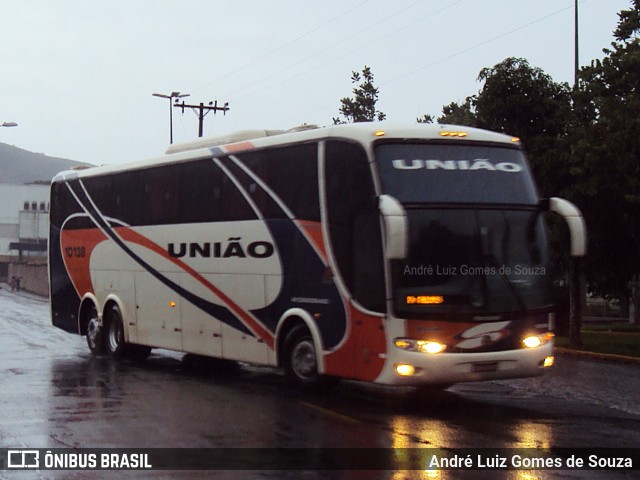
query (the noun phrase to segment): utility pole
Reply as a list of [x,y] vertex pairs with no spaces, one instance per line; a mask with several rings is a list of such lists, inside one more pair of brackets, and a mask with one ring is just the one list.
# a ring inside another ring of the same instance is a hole
[[229,109],[228,102],[225,102],[223,106],[219,108],[217,100],[214,102],[210,101],[208,105],[201,103],[198,105],[189,105],[184,102],[180,103],[176,102],[174,106],[182,109],[183,115],[185,107],[190,108],[194,111],[198,117],[199,123],[198,137],[203,137],[203,122],[204,118],[209,112],[213,111],[215,115],[218,111],[223,111],[224,116]]
[[578,4],[578,0],[574,0],[574,27],[575,33],[574,56],[574,88],[577,88],[578,84],[579,60],[579,27]]
[[[569,295],[570,299],[569,316],[569,342],[571,348],[582,349],[581,330],[582,326],[583,306],[585,299],[585,287],[586,281],[584,273],[584,263],[582,258],[578,257],[571,257],[569,261]],[[574,0],[574,32],[575,36],[574,47],[574,92],[578,92],[579,58],[579,25],[578,0]]]
[[180,98],[186,97],[190,94],[180,94],[180,92],[173,92],[169,94],[152,93],[152,95],[157,97],[169,99],[170,125],[170,144],[174,143],[173,142],[172,117],[172,99],[175,98],[177,103],[179,97]]

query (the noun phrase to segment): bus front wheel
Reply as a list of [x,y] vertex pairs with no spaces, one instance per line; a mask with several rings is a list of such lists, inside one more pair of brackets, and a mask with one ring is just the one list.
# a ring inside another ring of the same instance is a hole
[[312,337],[309,331],[305,326],[300,325],[293,328],[287,335],[285,339],[285,344],[284,368],[288,378],[298,385],[307,387],[318,386],[320,383],[321,377],[318,371],[317,356],[315,345]]

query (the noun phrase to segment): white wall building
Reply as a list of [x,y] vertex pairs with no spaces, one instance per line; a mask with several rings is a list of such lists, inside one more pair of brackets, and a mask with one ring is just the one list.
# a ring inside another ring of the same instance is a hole
[[[49,209],[49,185],[32,184],[22,185],[0,183],[0,281],[7,281],[8,264],[19,260],[20,252],[24,256],[46,256],[46,249],[42,249],[46,243],[48,235]],[[27,246],[22,251],[10,247]],[[33,245],[33,249],[28,248]]]

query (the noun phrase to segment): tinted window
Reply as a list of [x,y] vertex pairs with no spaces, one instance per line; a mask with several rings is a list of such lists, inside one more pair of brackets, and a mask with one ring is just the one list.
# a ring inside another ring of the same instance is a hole
[[83,182],[93,201],[103,215],[132,225],[154,225],[243,220],[255,218],[255,213],[235,185],[211,159],[197,161],[124,172],[113,175],[87,178]]
[[145,189],[142,183],[142,175],[140,171],[131,171],[114,175],[111,179],[110,191],[109,188],[109,178],[104,178],[105,189],[100,192],[102,196],[106,197],[105,201],[110,200],[110,217],[120,220],[130,225],[137,225],[142,223],[145,216]]
[[183,223],[227,221],[244,220],[256,218],[255,214],[247,201],[234,183],[213,160],[209,159],[180,165],[183,185],[181,192],[181,213]]
[[[313,143],[247,153],[238,156],[239,160],[273,192],[297,219],[305,220],[320,221],[319,201],[318,197],[317,156],[317,144]],[[226,162],[242,182],[256,204],[266,218],[277,218],[282,217],[282,210],[273,200],[272,196],[260,187],[256,180],[245,174],[237,167],[233,167],[231,162]]]
[[[168,224],[183,223],[184,215],[181,215],[181,194],[188,186],[184,176],[184,165],[171,165],[142,171],[140,179],[143,193],[142,203],[144,210],[140,224]],[[133,195],[133,191],[129,192]]]
[[366,153],[361,146],[345,142],[331,141],[326,144],[325,175],[327,206],[327,216],[332,249],[341,275],[354,298],[365,307],[377,311],[384,311],[385,305],[383,263],[380,222],[373,183]]
[[454,202],[469,203],[535,204],[537,200],[535,188],[529,171],[522,154],[518,149],[489,146],[454,144],[434,144],[395,143],[378,145],[376,153],[383,191],[397,198],[404,203]]
[[66,183],[60,182],[52,183],[51,192],[51,206],[50,219],[52,226],[60,228],[66,219],[71,215],[82,211],[73,197],[68,188]]
[[[409,222],[409,251],[405,260],[394,260],[392,271],[396,312],[402,316],[422,315],[426,312],[500,312],[547,307],[550,303],[547,267],[546,233],[540,214],[532,210],[411,209],[407,211]],[[418,296],[442,296],[442,302],[436,305],[411,304],[406,298]]]

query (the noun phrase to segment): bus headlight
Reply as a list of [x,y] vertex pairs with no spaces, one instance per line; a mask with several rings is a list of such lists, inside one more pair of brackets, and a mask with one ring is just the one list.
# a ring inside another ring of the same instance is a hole
[[537,336],[530,336],[523,339],[523,343],[526,347],[530,348],[534,348],[538,347],[543,344],[542,343],[541,339]]
[[540,335],[530,335],[521,340],[525,347],[530,348],[536,348],[540,346],[549,342],[554,336],[554,334],[550,332]]
[[436,341],[430,340],[420,340],[405,338],[397,338],[393,341],[396,347],[405,350],[433,354],[437,354],[442,352],[446,349],[446,345]]
[[421,351],[431,354],[437,354],[442,352],[446,349],[446,345],[440,343],[435,341],[429,341],[422,343],[418,341]]

